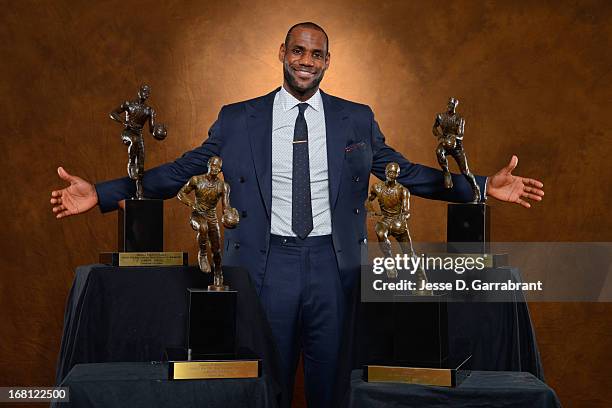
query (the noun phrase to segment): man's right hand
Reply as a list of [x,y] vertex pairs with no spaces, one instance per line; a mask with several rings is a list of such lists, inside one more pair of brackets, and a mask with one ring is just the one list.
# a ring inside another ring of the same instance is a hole
[[54,206],[52,210],[56,215],[57,219],[86,212],[98,204],[98,198],[94,185],[79,177],[71,175],[60,166],[57,171],[60,178],[71,184],[69,186],[61,190],[52,191],[50,203]]

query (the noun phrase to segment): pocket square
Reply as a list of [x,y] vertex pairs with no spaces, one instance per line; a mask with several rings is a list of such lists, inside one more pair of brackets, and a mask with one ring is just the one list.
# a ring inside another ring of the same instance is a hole
[[357,149],[359,149],[365,146],[365,142],[362,141],[357,143],[351,144],[345,147],[345,152],[351,152]]

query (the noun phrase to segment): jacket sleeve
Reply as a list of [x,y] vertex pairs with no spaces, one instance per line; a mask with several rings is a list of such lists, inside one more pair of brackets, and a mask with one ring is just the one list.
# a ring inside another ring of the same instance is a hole
[[[395,162],[399,164],[401,171],[397,181],[409,189],[410,193],[424,198],[455,202],[470,202],[472,198],[471,186],[462,174],[452,174],[453,189],[445,189],[443,174],[441,170],[410,162],[402,154],[385,144],[385,139],[370,108],[371,143],[373,154],[372,173],[381,180],[385,180],[385,168],[388,163]],[[476,181],[480,188],[483,201],[486,196],[486,177],[476,175]]]
[[[208,137],[202,145],[184,154],[173,162],[167,163],[151,169],[145,172],[143,181],[144,193],[145,197],[166,199],[174,197],[178,192],[192,176],[206,173],[208,160],[211,157],[220,154],[222,139],[221,131],[223,116],[223,108],[217,119],[208,132]],[[104,213],[117,209],[119,201],[135,196],[135,182],[128,177],[97,183],[95,187],[97,192],[100,210]]]

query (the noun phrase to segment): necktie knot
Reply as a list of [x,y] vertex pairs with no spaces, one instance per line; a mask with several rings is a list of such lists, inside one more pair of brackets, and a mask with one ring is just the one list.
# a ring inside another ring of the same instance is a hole
[[304,114],[304,113],[306,109],[309,105],[308,103],[300,103],[299,105],[298,103],[299,114]]

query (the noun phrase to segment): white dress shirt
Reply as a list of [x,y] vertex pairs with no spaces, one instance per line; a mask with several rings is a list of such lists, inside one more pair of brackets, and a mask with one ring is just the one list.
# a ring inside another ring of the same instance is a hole
[[[297,105],[301,102],[282,87],[275,97],[273,107],[272,130],[272,195],[271,218],[271,234],[286,236],[297,236],[292,230],[292,184],[293,162],[293,143],[295,122],[299,111]],[[308,129],[308,140],[309,162],[312,209],[313,219],[313,229],[309,236],[331,235],[331,218],[329,198],[329,187],[325,120],[324,109],[320,91],[318,91],[304,103],[309,104],[304,113]]]

